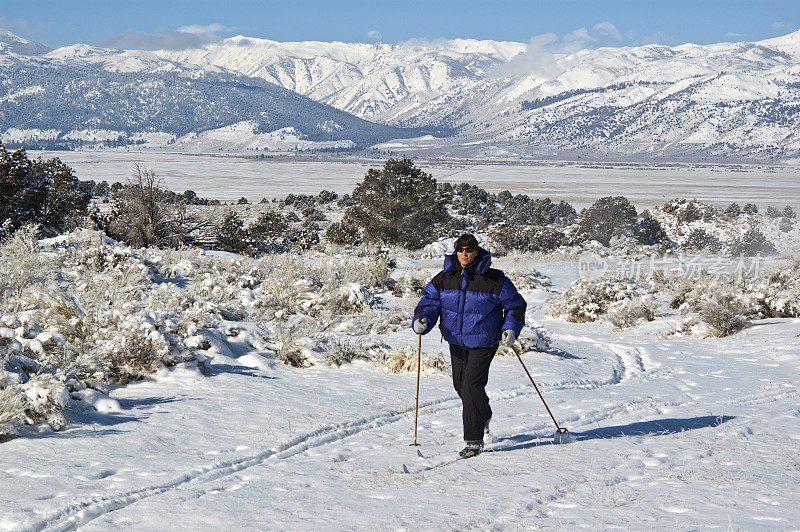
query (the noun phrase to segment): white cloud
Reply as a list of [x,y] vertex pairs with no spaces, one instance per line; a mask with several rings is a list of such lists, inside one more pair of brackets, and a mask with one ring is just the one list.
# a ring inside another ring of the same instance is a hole
[[382,39],[382,35],[380,31],[376,30],[371,30],[367,33],[367,37],[372,40],[379,41],[383,40]]
[[113,34],[102,44],[105,46],[126,49],[159,50],[157,49],[178,50],[198,47],[208,43],[220,40],[219,32],[233,30],[218,23],[213,23],[208,25],[192,25],[182,26],[176,30],[161,30],[151,33],[144,33],[129,31],[119,34]]
[[519,54],[507,62],[499,65],[492,70],[491,74],[496,77],[505,77],[517,74],[527,74],[546,78],[558,76],[564,70],[557,64],[554,45],[559,42],[559,37],[553,33],[547,33],[532,37],[525,52]]
[[592,27],[592,31],[596,32],[602,35],[610,37],[616,40],[621,40],[622,38],[621,34],[614,24],[608,21],[605,21],[600,23],[596,24]]
[[233,29],[218,23],[213,23],[208,25],[188,25],[179,27],[177,31],[184,33],[194,34],[203,40],[220,40],[219,32],[228,31]]
[[775,22],[771,25],[773,29],[777,30],[783,34],[790,33],[798,30],[798,26],[795,24],[783,22]]
[[451,44],[450,40],[442,38],[432,40],[420,38],[412,38],[398,43],[398,47],[412,48],[424,48],[445,49]]
[[743,37],[744,35],[740,33],[732,32],[728,31],[725,36],[731,38],[736,38]]
[[590,35],[584,27],[577,29],[563,37],[563,40],[569,43],[586,43],[597,40]]
[[553,33],[546,33],[533,37],[528,44],[526,51],[516,56],[509,61],[492,69],[491,75],[498,77],[505,77],[518,74],[527,75],[532,75],[543,78],[553,78],[564,72],[567,67],[563,57],[598,44],[598,35],[606,36],[622,41],[622,36],[617,28],[610,22],[605,21],[594,25],[591,32],[584,27],[579,28],[560,36]]

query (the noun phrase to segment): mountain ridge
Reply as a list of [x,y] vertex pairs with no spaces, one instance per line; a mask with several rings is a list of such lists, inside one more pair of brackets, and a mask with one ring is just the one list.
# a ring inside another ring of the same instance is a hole
[[412,42],[402,45],[308,41],[283,43],[239,35],[198,48],[176,51],[117,50],[78,45],[60,48],[34,58],[19,56],[21,61],[51,61],[53,67],[81,64],[112,72],[195,78],[210,75],[259,79],[360,118],[398,128],[422,128],[458,131],[455,136],[398,143],[410,155],[418,153],[460,156],[490,156],[494,153],[517,157],[579,156],[585,154],[649,158],[738,158],[759,160],[794,159],[800,157],[800,119],[796,110],[800,104],[800,31],[763,41],[669,46],[654,44],[636,47],[584,49],[570,54],[544,54],[523,43],[466,39]]

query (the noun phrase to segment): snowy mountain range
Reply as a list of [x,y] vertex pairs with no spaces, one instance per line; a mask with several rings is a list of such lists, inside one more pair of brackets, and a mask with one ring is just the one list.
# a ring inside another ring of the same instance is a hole
[[[131,104],[139,110],[125,138],[137,136],[156,146],[160,141],[150,133],[161,132],[174,143],[183,137],[228,127],[238,132],[226,147],[257,148],[248,138],[286,128],[312,142],[347,142],[358,147],[371,144],[408,155],[598,158],[722,160],[726,159],[783,160],[800,158],[800,112],[800,32],[758,42],[589,49],[557,56],[521,43],[465,40],[400,45],[309,42],[283,43],[239,36],[193,49],[174,51],[111,50],[79,44],[51,51],[8,33],[0,36],[0,69],[5,79],[0,90],[0,131],[4,138],[24,139],[29,132],[52,130],[57,137],[69,134],[66,123],[48,125],[48,113],[29,112],[71,95],[80,100],[97,92],[112,91],[97,113],[88,110],[76,128],[121,131],[122,123],[107,124],[111,115],[120,121]],[[190,121],[181,112],[203,98],[205,87],[171,93],[166,87],[195,85],[203,79],[218,89],[202,109],[215,119]],[[273,120],[261,121],[258,91],[273,91],[286,88],[286,113]],[[258,87],[251,98],[240,98],[234,112],[222,113],[213,103],[232,86]],[[359,123],[370,132],[355,138],[341,116],[323,119],[322,108],[345,113],[376,124]],[[159,122],[157,109],[170,94],[181,128],[171,128],[172,119]],[[137,97],[135,86],[161,86],[146,97]],[[315,117],[295,124],[289,115],[310,113]],[[401,128],[428,128],[432,135]],[[132,92],[118,92],[116,88],[127,83]],[[89,71],[93,82],[80,85]],[[64,82],[54,89],[52,78]]]

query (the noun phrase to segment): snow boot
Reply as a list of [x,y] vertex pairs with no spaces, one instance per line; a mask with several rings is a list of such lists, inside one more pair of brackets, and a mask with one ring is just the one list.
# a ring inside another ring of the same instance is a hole
[[484,441],[489,442],[487,443],[492,443],[494,442],[494,438],[490,430],[490,425],[491,417],[486,421],[484,429]]
[[467,441],[465,446],[459,453],[460,458],[466,458],[473,457],[481,453],[484,445],[482,440],[480,441]]

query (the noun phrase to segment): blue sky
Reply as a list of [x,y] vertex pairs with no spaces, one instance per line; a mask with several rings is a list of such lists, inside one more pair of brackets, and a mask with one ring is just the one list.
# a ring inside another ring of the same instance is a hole
[[0,4],[0,27],[53,48],[79,42],[123,48],[179,48],[240,34],[279,41],[305,40],[398,43],[416,39],[433,41],[458,37],[529,42],[533,37],[563,49],[603,46],[624,46],[657,43],[672,45],[690,42],[705,44],[724,41],[759,40],[786,34],[800,29],[800,0],[655,1],[605,0],[586,1],[552,0],[546,2],[534,1],[408,0],[404,1],[290,0],[283,1],[199,0],[160,0],[84,0],[36,1],[3,0]]

